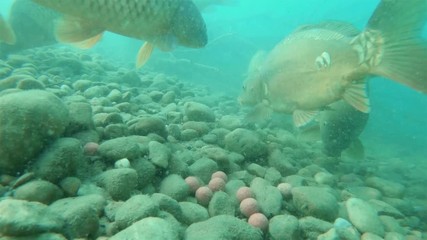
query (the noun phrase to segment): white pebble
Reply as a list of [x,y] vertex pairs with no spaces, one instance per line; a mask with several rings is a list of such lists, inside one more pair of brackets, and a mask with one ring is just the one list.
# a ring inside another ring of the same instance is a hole
[[128,159],[126,158],[122,158],[124,159],[117,160],[115,163],[115,168],[130,168],[130,163]]

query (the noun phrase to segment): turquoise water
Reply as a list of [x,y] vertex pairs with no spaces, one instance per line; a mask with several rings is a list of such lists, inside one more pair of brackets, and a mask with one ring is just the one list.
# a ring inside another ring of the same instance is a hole
[[[259,50],[270,50],[279,42],[299,26],[326,20],[337,20],[349,22],[362,30],[379,1],[375,0],[269,0],[263,1],[241,0],[229,6],[211,6],[202,13],[207,25],[209,42],[205,48],[195,49],[180,47],[171,52],[155,51],[146,66],[139,70],[140,72],[151,71],[178,77],[179,81],[199,84],[208,87],[212,93],[218,93],[231,96],[237,100],[252,56]],[[379,169],[384,168],[384,172],[390,175],[384,177],[398,182],[402,180],[402,174],[413,174],[412,178],[427,183],[424,173],[427,172],[427,95],[381,77],[374,77],[370,82],[370,94],[372,110],[368,123],[360,138],[365,148],[367,159],[375,159],[374,163]],[[93,48],[85,51],[90,54],[99,55],[117,65],[133,69],[136,54],[143,42],[111,33],[106,33],[101,41]],[[1,0],[0,5],[0,13],[7,18],[12,0]],[[403,173],[389,168],[397,162],[402,163],[407,167]],[[427,39],[427,27],[423,34]]]

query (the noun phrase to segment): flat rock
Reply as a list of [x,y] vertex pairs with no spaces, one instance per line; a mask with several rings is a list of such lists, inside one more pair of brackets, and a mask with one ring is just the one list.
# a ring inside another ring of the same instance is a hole
[[169,148],[161,143],[160,143],[156,141],[150,141],[148,145],[149,151],[149,158],[150,160],[153,164],[162,168],[167,168],[169,164],[169,160],[171,156],[171,152]]
[[209,214],[206,208],[198,204],[190,202],[179,202],[179,204],[182,210],[183,216],[183,223],[190,225],[194,223],[204,221],[208,219],[209,219]]
[[0,201],[0,233],[12,236],[21,236],[52,232],[61,233],[65,222],[59,215],[52,211],[44,204],[36,202],[29,202],[22,200],[7,199]]
[[285,239],[294,240],[298,240],[300,239],[299,232],[299,223],[297,218],[291,215],[276,215],[270,219],[269,225],[269,229],[268,231],[271,239],[274,240],[280,240]]
[[215,121],[215,117],[214,113],[211,109],[210,107],[201,103],[193,102],[187,102],[184,107],[184,111],[185,115],[189,121],[211,122]]
[[336,198],[333,194],[328,191],[329,188],[319,187],[304,186],[300,187],[296,187],[292,188],[292,192],[293,200],[294,204],[298,211],[304,216],[311,216],[322,219],[328,221],[333,221],[337,217],[338,213],[338,202]]
[[37,90],[30,90],[28,91],[20,91],[3,95],[0,98],[0,134],[0,146],[0,172],[14,174],[18,171],[22,171],[24,166],[30,161],[34,159],[46,146],[46,144],[58,138],[65,130],[68,125],[69,119],[68,109],[64,103],[57,97],[53,94],[45,91]]
[[159,192],[168,196],[178,201],[182,201],[184,198],[188,196],[189,190],[189,186],[181,176],[176,174],[171,174],[163,179],[160,185],[160,189]]
[[48,147],[35,161],[33,168],[33,170],[37,176],[41,178],[55,183],[59,183],[63,179],[70,176],[74,176],[83,160],[83,153],[80,141],[74,138],[60,138]]
[[387,197],[396,198],[402,198],[404,194],[405,188],[406,187],[401,184],[384,179],[377,177],[369,177],[365,181],[368,186],[375,188],[382,192],[383,195]]
[[129,137],[121,137],[109,140],[108,140],[100,144],[98,150],[99,154],[107,160],[111,161],[115,161],[120,159],[125,158],[132,160],[133,159],[137,159],[140,155],[140,148],[137,142],[133,138]]
[[63,196],[63,193],[59,187],[52,183],[47,181],[41,180],[36,180],[27,183],[19,187],[15,190],[14,197],[18,199],[30,201],[36,201],[45,204],[49,204],[57,200]]
[[121,240],[125,239],[130,240],[179,240],[179,230],[175,228],[169,223],[165,220],[161,218],[155,217],[147,217],[133,224],[129,227],[116,234],[108,239],[113,240]]
[[241,128],[237,128],[231,132],[226,135],[224,139],[225,147],[227,150],[239,153],[243,155],[246,159],[251,160],[255,160],[258,158],[266,156],[267,152],[267,148],[265,143],[260,140],[259,136],[255,132],[245,129]]
[[71,198],[65,198],[57,201],[50,205],[49,209],[54,212],[61,216],[65,221],[66,225],[65,234],[68,238],[72,239],[85,237],[90,235],[94,235],[98,230],[99,224],[99,217],[103,211],[106,204],[105,200],[102,196],[98,195],[86,195],[88,196],[83,196]]
[[376,210],[367,202],[363,200],[355,198],[351,198],[346,201],[346,207],[348,214],[350,222],[362,233],[367,233],[367,232],[376,234],[382,237],[384,236],[384,228],[378,215]]
[[192,224],[186,229],[185,236],[185,240],[198,240],[202,239],[207,240],[230,239],[260,240],[263,239],[262,231],[251,226],[245,221],[235,217],[227,215],[221,215],[210,218],[205,221]]
[[258,177],[251,181],[250,188],[254,194],[257,200],[260,207],[262,213],[264,213],[267,217],[271,217],[279,214],[281,210],[282,204],[282,195],[279,190],[275,187],[271,186],[270,182]]
[[126,168],[122,168],[118,169],[114,169],[108,170],[96,177],[96,182],[107,191],[114,200],[127,200],[131,196],[132,192],[136,189],[138,182],[138,177],[137,173],[134,169]]
[[159,209],[159,205],[154,201],[147,195],[135,195],[130,198],[119,207],[115,215],[115,221],[119,229],[123,229],[144,218],[149,217],[154,217],[158,215]]

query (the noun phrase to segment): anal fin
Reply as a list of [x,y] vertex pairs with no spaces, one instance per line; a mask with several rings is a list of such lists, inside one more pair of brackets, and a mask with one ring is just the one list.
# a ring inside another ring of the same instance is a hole
[[365,113],[369,113],[370,111],[370,103],[369,99],[367,95],[367,89],[366,80],[361,80],[363,81],[359,81],[351,83],[350,85],[345,91],[343,95],[343,99],[352,106],[358,110]]
[[105,29],[102,28],[92,21],[89,21],[85,19],[76,18],[72,17],[64,17],[58,21],[56,28],[56,37],[59,42],[67,43],[83,48],[89,48],[96,44],[100,40]]
[[318,113],[318,111],[311,111],[299,110],[295,110],[293,113],[293,120],[296,127],[301,127],[307,124],[313,120],[315,119],[315,117]]
[[139,68],[143,66],[149,59],[154,49],[154,45],[148,42],[145,42],[141,48],[139,49],[136,62],[136,68]]

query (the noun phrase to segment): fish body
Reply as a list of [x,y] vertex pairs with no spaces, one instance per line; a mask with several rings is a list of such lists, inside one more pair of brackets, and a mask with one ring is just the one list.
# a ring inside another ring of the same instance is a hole
[[9,45],[13,45],[16,41],[16,37],[14,32],[10,25],[6,21],[3,17],[4,16],[0,15],[0,43],[3,42]]
[[344,101],[340,100],[329,105],[327,109],[319,113],[314,123],[307,127],[299,130],[297,135],[299,140],[311,142],[322,141],[322,151],[327,155],[333,157],[340,157],[343,152],[348,156],[354,159],[364,159],[364,152],[363,145],[359,139],[360,134],[363,132],[369,118],[369,114],[361,112],[356,109]]
[[359,137],[366,125],[370,115],[359,111],[344,101],[339,101],[329,105],[328,109],[320,113],[319,121],[320,133],[320,138],[323,144],[323,152],[329,156],[333,156],[335,157],[340,156],[343,151],[352,147],[353,150],[358,148],[359,156],[363,154],[363,147],[360,142]]
[[65,15],[64,18],[58,23],[56,31],[57,39],[62,42],[81,44],[82,47],[90,47],[100,40],[103,32],[108,31],[122,35],[146,41],[150,45],[145,45],[145,48],[140,50],[139,57],[140,63],[145,63],[153,48],[156,47],[166,51],[172,50],[175,45],[181,45],[186,47],[197,48],[204,47],[207,43],[207,36],[205,23],[198,9],[191,0],[164,0],[160,1],[154,0],[32,0],[41,5],[55,10]]
[[[300,27],[272,49],[258,66],[256,71],[249,71],[249,75],[244,84],[244,90],[240,98],[240,103],[250,105],[256,102],[259,109],[269,109],[276,112],[292,113],[296,126],[303,126],[312,120],[318,112],[333,103],[342,99],[361,112],[368,113],[370,109],[369,100],[366,93],[366,79],[372,75],[382,76],[409,86],[427,94],[427,45],[425,40],[421,39],[421,30],[425,23],[427,10],[427,0],[415,0],[409,4],[403,1],[385,0],[379,4],[364,31],[359,31],[349,23],[333,22],[328,22]],[[390,16],[391,11],[394,15]]]
[[31,1],[25,0],[15,0],[11,7],[9,21],[11,28],[14,29],[16,40],[13,45],[1,44],[0,42],[0,56],[4,56],[8,54],[27,49],[37,47],[45,46],[57,43],[54,33],[54,22],[59,19],[61,15],[53,10],[39,5]]

